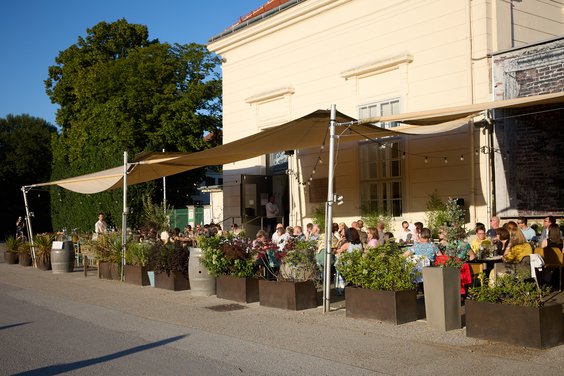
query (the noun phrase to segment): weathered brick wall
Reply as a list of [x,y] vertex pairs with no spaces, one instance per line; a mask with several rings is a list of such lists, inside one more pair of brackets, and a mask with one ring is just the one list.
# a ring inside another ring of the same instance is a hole
[[[509,208],[498,208],[512,215],[541,216],[549,214],[564,215],[564,105],[552,105],[513,110],[496,111],[496,134],[501,153],[504,157],[502,166],[496,165],[496,174],[505,174],[507,192],[497,192],[497,195],[505,194],[509,196]],[[564,39],[513,51],[498,55],[494,59],[494,77],[496,97],[511,98],[559,92],[564,91]]]

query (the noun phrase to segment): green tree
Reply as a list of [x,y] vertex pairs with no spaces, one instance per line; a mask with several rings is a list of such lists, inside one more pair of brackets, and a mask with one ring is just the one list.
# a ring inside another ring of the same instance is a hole
[[[125,18],[111,23],[101,22],[87,30],[87,36],[78,38],[78,42],[60,53],[55,60],[56,65],[49,67],[49,76],[45,83],[47,93],[53,102],[60,105],[56,119],[62,128],[61,134],[53,140],[54,159],[52,179],[59,179],[88,173],[120,165],[124,150],[132,156],[145,151],[193,152],[217,145],[221,140],[217,137],[203,138],[209,133],[220,134],[221,120],[221,80],[217,71],[220,60],[203,46],[195,43],[185,45],[162,43],[157,40],[149,40],[147,26],[128,23]],[[56,188],[52,194],[54,227],[74,226],[88,231],[92,227],[99,210],[110,216],[116,227],[121,225],[121,190],[86,196],[62,191]],[[141,211],[141,195],[150,194],[157,200],[162,196],[158,181],[134,187],[128,192],[129,200],[134,209],[131,217],[131,223],[135,224]],[[176,178],[167,183],[167,188],[175,192],[190,187],[201,178],[201,171],[183,174],[184,179]]]
[[[2,214],[0,218],[0,229],[3,239],[6,234],[14,234],[15,224],[17,217],[25,215],[25,209],[21,190],[21,186],[46,181],[50,178],[52,156],[50,144],[52,136],[56,134],[56,128],[45,120],[24,114],[15,116],[10,114],[5,118],[0,118],[0,185],[2,189],[0,196],[0,206]],[[43,231],[52,230],[49,215],[49,207],[48,194],[33,190],[28,196],[30,207],[35,214],[34,225],[34,230]]]

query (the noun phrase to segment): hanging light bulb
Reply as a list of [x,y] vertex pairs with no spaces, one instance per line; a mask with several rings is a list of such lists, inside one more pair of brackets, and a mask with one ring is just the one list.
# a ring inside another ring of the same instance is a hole
[[465,155],[461,154],[460,159],[462,161],[464,161],[464,156]]
[[448,164],[448,160],[447,157],[444,157],[444,163],[447,164]]
[[425,162],[427,165],[428,161],[428,157],[425,157]]
[[479,149],[476,148],[475,151],[475,155],[478,156],[479,154]]
[[402,159],[405,159],[406,158],[406,154],[404,151],[402,154]]
[[323,164],[323,162],[321,158],[318,159],[319,164]]
[[324,150],[324,145],[321,145],[321,150]]
[[313,169],[312,172],[312,174],[315,174],[316,173],[316,169]]

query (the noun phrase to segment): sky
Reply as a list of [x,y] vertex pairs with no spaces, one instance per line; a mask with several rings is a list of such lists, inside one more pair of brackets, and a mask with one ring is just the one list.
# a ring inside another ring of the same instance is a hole
[[267,0],[87,0],[1,0],[0,8],[0,118],[4,118],[9,114],[17,115],[26,114],[46,120],[54,125],[58,106],[52,103],[45,92],[44,81],[48,76],[48,67],[55,64],[55,59],[59,53],[77,42],[79,36],[85,37],[88,29],[102,21],[111,22],[124,18],[130,23],[147,25],[150,39],[157,39],[162,42],[185,44],[193,42],[206,44],[209,38],[217,35],[238,21],[238,19],[264,4]]

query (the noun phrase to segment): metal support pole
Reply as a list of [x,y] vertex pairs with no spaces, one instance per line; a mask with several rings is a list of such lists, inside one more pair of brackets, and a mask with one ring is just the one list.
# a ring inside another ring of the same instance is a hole
[[125,150],[124,155],[124,159],[123,182],[123,202],[122,225],[122,257],[121,262],[122,266],[121,271],[121,281],[124,282],[125,257],[127,241],[127,216],[128,212],[127,201],[127,184],[128,162],[128,154]]
[[334,179],[335,135],[336,113],[336,105],[332,103],[331,108],[329,131],[329,151],[328,174],[328,181],[327,198],[325,222],[325,259],[323,289],[323,312],[326,313],[330,311],[330,292],[331,270],[332,233],[333,213],[332,214],[334,195]]
[[[166,217],[167,213],[167,205],[166,186],[166,177],[167,176],[163,177],[163,206],[164,214]],[[162,152],[165,153],[165,149],[163,147]]]
[[21,190],[22,190],[23,195],[26,214],[25,219],[27,228],[28,238],[31,245],[31,249],[33,265],[35,266],[35,252],[33,238],[33,234],[30,214],[29,209],[29,207],[27,197],[27,193],[31,188],[27,186],[22,186]]

